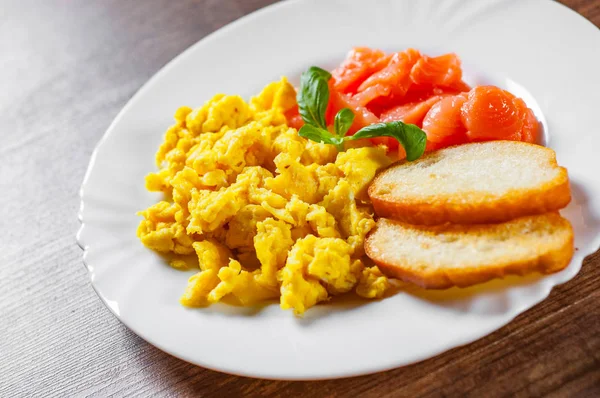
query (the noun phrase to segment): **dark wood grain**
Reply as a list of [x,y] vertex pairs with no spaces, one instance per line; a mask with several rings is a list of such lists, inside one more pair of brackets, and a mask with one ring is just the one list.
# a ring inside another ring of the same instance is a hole
[[[515,321],[484,339],[415,365],[369,376],[321,382],[268,381],[230,376],[187,364],[150,346],[118,322],[101,303],[91,288],[74,236],[77,229],[78,191],[93,147],[122,106],[144,82],[174,56],[209,33],[273,0],[216,0],[78,1],[10,0],[0,4],[0,219],[0,396],[122,396],[133,397],[160,396],[243,396],[428,397],[449,396],[524,397],[529,396],[582,397],[600,396],[600,254],[590,255],[576,279],[554,289],[549,299],[518,317]],[[565,0],[563,2],[600,26],[600,0]]]

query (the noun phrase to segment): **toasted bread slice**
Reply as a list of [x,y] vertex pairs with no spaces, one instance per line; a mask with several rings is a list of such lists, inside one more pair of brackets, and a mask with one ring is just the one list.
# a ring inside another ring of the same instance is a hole
[[367,237],[365,245],[366,254],[373,260],[386,275],[432,289],[442,289],[454,286],[464,287],[512,274],[522,275],[533,272],[550,273],[560,271],[568,265],[573,254],[573,231],[569,222],[555,212],[541,215],[529,216],[498,224],[416,226],[382,218],[378,220],[376,229]]
[[434,225],[449,222],[461,224],[501,222],[527,215],[541,214],[561,209],[569,203],[571,197],[567,170],[557,164],[554,150],[537,145],[511,141],[495,141],[467,144],[432,152],[415,161],[397,163],[384,170],[375,178],[368,191],[377,215],[413,224]]

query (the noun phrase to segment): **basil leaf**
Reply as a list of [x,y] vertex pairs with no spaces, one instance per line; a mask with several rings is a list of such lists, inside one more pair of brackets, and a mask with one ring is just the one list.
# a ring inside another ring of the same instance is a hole
[[351,126],[353,122],[355,116],[353,112],[348,108],[343,108],[335,115],[334,124],[334,131],[338,137],[344,137]]
[[373,137],[387,136],[395,138],[405,149],[408,161],[416,160],[424,154],[427,139],[425,132],[415,125],[411,124],[406,124],[400,121],[374,124],[363,128],[353,135],[350,139],[375,138]]
[[311,73],[319,76],[324,79],[328,81],[330,80],[332,76],[330,72],[319,67],[315,66],[312,66],[307,70]]
[[316,142],[330,144],[335,146],[340,151],[344,151],[344,144],[343,146],[344,138],[342,137],[337,137],[328,131],[319,128],[308,124],[304,124],[298,132],[300,136]]
[[316,142],[330,144],[337,146],[338,148],[343,147],[343,138],[336,137],[330,132],[311,125],[305,124],[300,129],[298,132],[300,136]]
[[299,112],[306,124],[321,128],[326,130],[325,114],[329,99],[329,91],[328,82],[331,77],[330,73],[313,65],[305,72],[301,75],[300,88],[297,95],[297,100],[299,108]]

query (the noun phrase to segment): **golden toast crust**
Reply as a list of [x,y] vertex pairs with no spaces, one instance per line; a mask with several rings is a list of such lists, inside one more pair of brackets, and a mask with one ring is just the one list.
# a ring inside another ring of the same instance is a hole
[[494,195],[484,192],[471,192],[465,191],[449,194],[436,194],[432,187],[432,193],[425,198],[408,194],[400,196],[387,193],[382,182],[384,175],[395,167],[402,167],[404,163],[395,163],[378,174],[368,189],[368,193],[373,205],[375,212],[378,216],[399,220],[407,223],[421,225],[437,225],[449,222],[460,224],[493,223],[501,222],[528,215],[542,214],[564,208],[571,200],[570,188],[567,170],[557,165],[555,158],[549,160],[547,167],[557,169],[557,176],[550,181],[541,184],[531,189],[514,189],[500,196]]
[[[512,253],[508,253],[499,261],[489,264],[484,263],[469,267],[456,266],[434,267],[428,262],[414,261],[406,261],[402,264],[400,259],[390,258],[389,251],[382,250],[381,243],[382,236],[377,236],[382,221],[388,223],[384,228],[390,228],[390,224],[395,224],[405,228],[420,228],[424,234],[442,232],[450,227],[454,233],[462,231],[465,235],[474,233],[473,229],[477,228],[479,233],[488,226],[484,225],[466,225],[412,226],[399,222],[385,219],[378,221],[378,227],[370,233],[365,242],[365,252],[379,267],[384,274],[429,289],[446,289],[454,286],[465,287],[510,275],[522,275],[535,272],[547,274],[557,272],[567,267],[572,257],[574,249],[574,240],[572,227],[568,221],[557,214],[547,215],[554,228],[560,228],[566,231],[566,238],[558,245],[541,249],[536,256],[525,258],[515,257]],[[488,225],[492,229],[500,225]],[[518,235],[514,241],[518,245]]]

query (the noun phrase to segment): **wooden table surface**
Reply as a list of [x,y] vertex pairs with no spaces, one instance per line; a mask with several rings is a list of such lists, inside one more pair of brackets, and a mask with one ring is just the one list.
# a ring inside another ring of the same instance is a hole
[[[146,80],[177,54],[212,31],[274,0],[204,0],[90,1],[10,0],[1,2],[0,13],[0,216],[3,222],[0,231],[0,397],[31,396],[224,396],[375,396],[435,397],[440,396],[546,396],[573,397],[600,396],[600,253],[589,256],[577,278],[553,290],[551,297],[492,335],[419,364],[369,376],[318,382],[269,381],[231,376],[193,366],[159,351],[129,331],[104,307],[92,288],[74,237],[77,229],[78,191],[93,148],[119,110]],[[600,26],[600,0],[563,0],[566,4]]]

